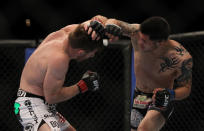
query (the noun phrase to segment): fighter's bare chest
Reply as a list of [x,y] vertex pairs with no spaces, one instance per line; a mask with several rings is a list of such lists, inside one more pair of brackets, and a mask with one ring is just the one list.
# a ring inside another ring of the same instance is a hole
[[135,53],[134,57],[134,61],[135,71],[140,71],[144,73],[151,74],[157,76],[161,76],[168,75],[175,71],[177,69],[180,62],[179,56],[178,58],[175,54],[161,55],[156,56],[150,55],[146,56],[142,56],[138,53]]
[[149,90],[153,90],[155,88],[164,87],[168,87],[175,77],[176,73],[176,69],[178,65],[179,60],[169,57],[162,56],[160,57],[141,57],[135,56],[134,66],[136,78],[136,86],[141,89],[142,88],[148,92]]

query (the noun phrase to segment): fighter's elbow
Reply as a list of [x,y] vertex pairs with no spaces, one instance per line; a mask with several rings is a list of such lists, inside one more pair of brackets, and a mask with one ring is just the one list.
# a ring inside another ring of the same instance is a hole
[[188,98],[190,96],[191,92],[191,87],[189,86],[184,87],[186,88],[185,94],[184,98]]
[[186,92],[187,96],[188,97],[189,97],[191,93],[191,86],[187,87],[188,89],[187,94]]

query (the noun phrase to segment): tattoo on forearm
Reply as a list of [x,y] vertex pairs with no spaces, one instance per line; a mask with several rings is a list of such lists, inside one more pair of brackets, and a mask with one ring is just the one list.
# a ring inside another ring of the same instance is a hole
[[183,62],[181,68],[180,66],[181,72],[181,74],[177,79],[178,82],[187,82],[191,81],[192,77],[192,65],[193,61],[192,58],[190,58],[184,61]]
[[129,36],[133,34],[134,33],[138,32],[138,28],[137,30],[136,26],[134,26],[128,23],[121,21],[119,21],[119,25],[122,29],[123,34],[129,35]]
[[167,70],[173,69],[177,67],[176,65],[181,61],[177,60],[179,59],[175,57],[170,58],[166,57],[161,57],[160,60],[161,58],[164,62],[160,64],[160,68],[161,67],[159,71],[160,72],[165,72]]

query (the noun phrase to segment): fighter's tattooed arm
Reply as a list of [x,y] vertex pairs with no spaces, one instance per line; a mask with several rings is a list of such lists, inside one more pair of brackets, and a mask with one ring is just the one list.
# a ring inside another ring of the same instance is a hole
[[115,19],[109,19],[106,21],[106,25],[111,24],[115,24],[119,26],[120,28],[121,26],[122,34],[122,35],[130,37],[134,35],[139,31],[139,24],[130,24],[126,22]]
[[115,19],[109,19],[107,20],[105,25],[112,24],[114,24],[120,27],[121,29],[122,35],[125,36],[129,37],[131,38],[131,42],[134,49],[135,50],[139,49],[137,47],[137,43],[138,33],[140,26],[140,24],[130,24],[123,21],[122,21]]
[[139,24],[130,24],[122,21],[118,21],[118,25],[122,28],[122,31],[123,35],[130,37],[136,34],[139,30]]
[[173,88],[175,88],[176,98],[177,100],[181,100],[189,96],[191,91],[192,77],[192,73],[193,61],[191,57],[189,57],[183,60],[182,61],[178,69],[179,73],[180,72],[178,77],[177,78],[176,80],[175,78],[176,83],[176,87]]
[[181,84],[182,83],[187,83],[191,82],[192,76],[192,68],[193,62],[192,58],[191,58],[184,60],[182,63],[181,68],[180,66],[181,75],[177,78],[177,82]]
[[97,15],[92,18],[91,19],[91,20],[95,20],[101,22],[104,26],[105,24],[108,19],[107,17],[101,15]]

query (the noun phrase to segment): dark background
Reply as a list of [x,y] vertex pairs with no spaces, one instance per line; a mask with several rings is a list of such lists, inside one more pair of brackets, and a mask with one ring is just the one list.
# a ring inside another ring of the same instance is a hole
[[[34,39],[43,38],[50,33],[70,24],[79,23],[85,21],[98,14],[106,16],[110,18],[116,18],[131,23],[140,23],[147,18],[153,16],[162,16],[168,20],[170,25],[172,28],[172,34],[199,31],[204,30],[203,20],[204,12],[204,0],[180,0],[176,1],[162,0],[135,0],[115,1],[105,0],[101,1],[97,0],[29,0],[2,0],[0,3],[0,39]],[[123,80],[119,80],[115,82],[117,78],[115,74],[121,76],[121,72],[116,71],[117,69],[122,70],[115,59],[121,56],[120,50],[113,50],[112,48],[104,51],[104,56],[100,59],[99,64],[92,64],[92,66],[98,65],[96,69],[102,76],[102,78],[109,82],[103,82],[106,84],[100,93],[92,94],[83,94],[87,96],[78,96],[67,103],[62,103],[64,108],[60,108],[65,117],[68,118],[79,131],[95,131],[106,129],[110,131],[116,131],[113,129],[123,131],[123,122],[120,121],[123,117],[124,110],[121,106],[122,100],[124,100],[122,96]],[[193,35],[188,37],[182,37],[177,40],[183,44],[190,52],[194,59],[193,83],[192,92],[189,98],[183,101],[176,103],[175,111],[170,119],[164,127],[162,131],[203,131],[204,119],[203,98],[204,94],[203,87],[204,83],[203,70],[204,60],[203,50],[204,41],[203,39],[204,35],[200,36]],[[0,129],[3,131],[7,131],[20,130],[21,129],[19,124],[13,115],[13,102],[15,98],[20,76],[24,63],[24,48],[15,46],[7,47],[6,42],[0,49],[0,84],[0,94],[1,98],[0,101],[1,105],[0,114]],[[73,102],[77,104],[81,102],[84,106],[83,109],[77,105],[73,106]],[[26,26],[25,21],[30,18],[31,26]],[[115,80],[113,83],[119,85],[117,86],[109,84],[111,79]],[[109,71],[114,75],[111,77],[108,71]],[[112,110],[118,107],[119,106],[118,110]],[[116,61],[116,66],[112,63]],[[68,113],[75,114],[72,116]],[[73,116],[77,113],[77,117]],[[107,96],[102,95],[107,93]],[[69,110],[66,109],[70,106]],[[104,76],[110,76],[107,78]],[[90,114],[90,108],[92,112]],[[109,58],[111,57],[114,61]],[[114,69],[111,68],[113,65]],[[110,62],[112,66],[109,65]]]
[[[162,16],[166,18],[169,22],[172,28],[172,34],[179,33],[187,32],[200,31],[204,29],[203,21],[204,11],[204,0],[179,0],[175,1],[165,0],[127,0],[123,1],[99,0],[2,0],[0,3],[0,39],[29,39],[44,38],[48,34],[70,24],[79,23],[85,21],[98,14],[106,16],[110,18],[115,18],[131,23],[140,23],[147,18],[151,16]],[[30,28],[25,25],[25,20],[30,18],[31,24]]]

